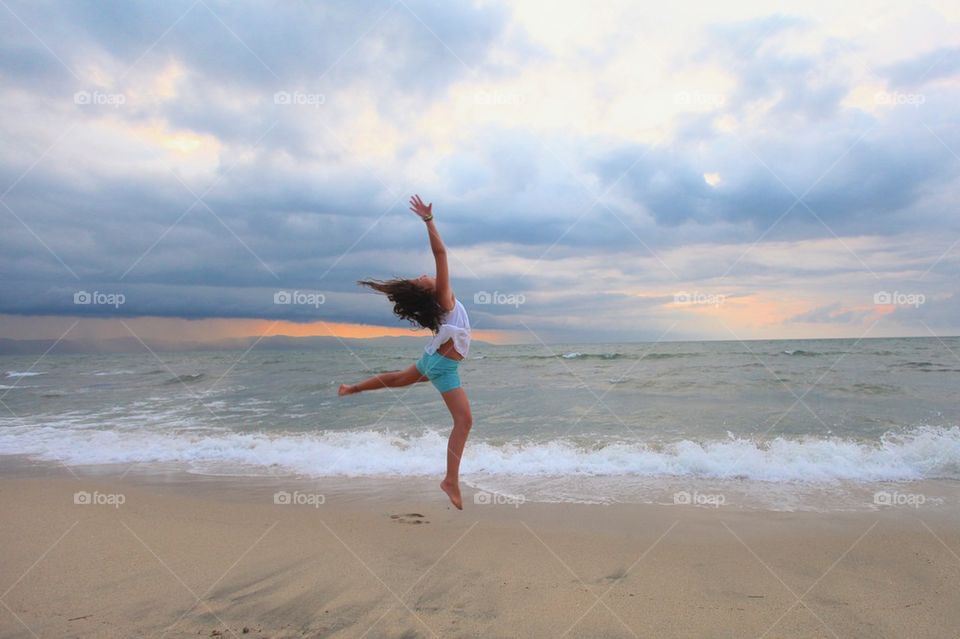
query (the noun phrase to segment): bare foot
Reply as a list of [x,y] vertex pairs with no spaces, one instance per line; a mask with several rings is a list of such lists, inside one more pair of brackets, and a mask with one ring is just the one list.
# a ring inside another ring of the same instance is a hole
[[456,483],[449,482],[445,479],[440,485],[441,489],[447,494],[451,502],[458,510],[462,510],[462,500],[460,492],[459,485]]
[[356,392],[352,385],[345,384],[341,384],[338,390],[338,395],[341,396],[351,394]]

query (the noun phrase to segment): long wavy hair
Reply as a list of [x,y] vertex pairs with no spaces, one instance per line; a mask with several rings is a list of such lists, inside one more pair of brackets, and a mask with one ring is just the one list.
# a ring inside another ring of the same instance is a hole
[[393,312],[399,317],[421,327],[429,329],[435,333],[439,330],[445,310],[438,303],[434,292],[423,287],[408,279],[392,279],[387,281],[371,280],[361,280],[356,283],[365,286],[384,294],[394,304]]

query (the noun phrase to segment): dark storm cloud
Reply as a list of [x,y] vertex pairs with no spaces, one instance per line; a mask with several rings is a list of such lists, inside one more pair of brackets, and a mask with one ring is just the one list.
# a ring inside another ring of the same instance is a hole
[[[14,282],[5,287],[6,312],[13,314],[46,315],[73,315],[81,317],[126,317],[149,316],[200,319],[211,317],[223,318],[281,320],[300,322],[335,322],[406,326],[404,322],[392,315],[391,306],[381,295],[360,291],[346,293],[333,291],[320,285],[314,288],[282,287],[244,288],[195,284],[190,286],[119,283],[115,281],[87,281],[73,285],[51,285],[45,282]],[[472,304],[472,298],[465,298],[465,303]]]
[[[631,148],[614,151],[598,165],[605,180],[616,180],[637,156],[643,156],[622,180],[635,202],[649,210],[659,224],[677,225],[692,221],[703,225],[722,220],[746,223],[765,231],[802,195],[792,214],[777,225],[775,237],[811,237],[830,231],[843,235],[870,232],[891,233],[903,230],[905,222],[917,219],[916,205],[932,190],[945,187],[959,174],[947,148],[960,148],[960,133],[947,124],[955,108],[945,94],[920,106],[904,105],[870,115],[856,110],[840,111],[840,103],[852,87],[842,66],[836,64],[835,56],[850,47],[841,42],[828,40],[816,54],[801,55],[784,52],[778,35],[806,32],[813,23],[793,17],[776,15],[707,29],[703,46],[692,57],[694,61],[719,63],[735,80],[734,89],[710,115],[687,115],[679,130],[678,143],[666,148]],[[759,130],[726,137],[714,127],[717,115],[742,117],[761,100],[773,101]],[[941,50],[890,68],[891,80],[901,81],[935,57],[941,74],[953,67],[954,51]],[[717,170],[724,180],[717,188],[708,187],[702,175]],[[706,142],[710,152],[701,151]]]
[[[64,2],[55,15],[25,3],[13,3],[13,8],[26,22],[43,23],[46,33],[69,33],[77,58],[99,51],[131,66],[143,53],[147,45],[155,44],[144,64],[177,57],[195,73],[229,86],[244,86],[256,90],[286,81],[318,79],[326,72],[334,87],[338,81],[365,78],[420,92],[439,88],[460,73],[463,64],[480,66],[484,61],[488,44],[503,29],[507,15],[504,8],[494,5],[480,7],[459,3],[368,1],[349,3],[311,3],[289,2],[260,3],[187,0],[161,3],[115,1],[111,2]],[[67,63],[82,61],[66,55]],[[429,33],[443,33],[442,40]]]
[[[910,111],[900,113],[875,118],[854,116],[835,120],[827,129],[811,127],[799,136],[796,130],[766,132],[761,136],[740,136],[736,139],[718,138],[711,159],[705,162],[692,145],[676,145],[666,148],[636,146],[615,151],[598,163],[597,170],[607,184],[617,183],[637,205],[649,211],[659,225],[677,226],[690,222],[706,225],[727,221],[748,224],[764,231],[793,206],[790,215],[779,224],[773,237],[819,237],[832,231],[839,234],[898,233],[925,216],[941,216],[939,211],[918,212],[915,208],[931,190],[944,188],[957,177],[960,168],[944,145],[960,147],[960,132],[943,127],[934,135]],[[705,183],[703,174],[718,170],[723,181],[715,188]]]
[[[210,183],[182,183],[162,168],[140,173],[99,167],[96,162],[63,170],[52,161],[31,168],[47,144],[23,134],[22,158],[5,153],[0,171],[6,185],[15,185],[5,200],[29,230],[4,210],[3,269],[8,275],[2,306],[12,312],[71,312],[44,294],[39,276],[93,287],[98,282],[124,287],[148,284],[225,286],[306,285],[316,281],[333,266],[348,267],[347,246],[369,255],[361,276],[389,269],[387,261],[376,264],[377,249],[423,248],[422,228],[394,224],[398,216],[409,222],[404,198],[388,192],[379,176],[336,167],[344,150],[332,136],[306,144],[302,120],[319,114],[279,109],[273,92],[321,84],[335,95],[348,84],[367,85],[389,107],[396,95],[408,97],[441,91],[470,65],[482,69],[489,44],[503,29],[506,16],[503,7],[480,8],[457,4],[390,3],[241,5],[226,3],[77,3],[66,3],[54,12],[29,3],[11,3],[11,10],[38,33],[35,37],[16,20],[5,20],[2,69],[18,90],[61,99],[37,103],[48,114],[75,108],[80,130],[104,114],[66,103],[75,91],[90,89],[70,74],[95,64],[113,67],[123,84],[135,85],[141,72],[156,73],[174,60],[186,70],[176,100],[130,104],[117,115],[134,124],[157,117],[197,133],[212,133],[224,144],[220,184],[187,210]],[[127,308],[170,316],[273,314],[225,291],[227,303],[212,306],[188,295],[130,296]],[[328,161],[323,175],[274,163],[276,151]],[[263,96],[258,108],[237,108],[246,90]],[[14,291],[14,277],[30,285]],[[342,289],[353,283],[337,281]]]
[[[30,227],[29,231],[4,209],[0,249],[0,313],[276,318],[389,324],[392,316],[382,299],[356,289],[357,278],[415,275],[433,268],[423,231],[406,209],[407,186],[416,175],[430,185],[445,239],[451,247],[517,258],[519,271],[476,278],[472,268],[451,257],[455,288],[464,300],[486,290],[527,296],[519,312],[530,319],[627,313],[663,302],[595,292],[622,285],[589,271],[614,270],[640,283],[675,283],[678,277],[658,264],[659,255],[687,245],[752,244],[802,195],[822,222],[798,203],[766,239],[826,238],[925,231],[958,232],[960,221],[943,213],[960,166],[945,147],[960,149],[952,92],[930,93],[922,107],[898,106],[872,113],[840,106],[852,82],[830,64],[843,45],[829,41],[819,53],[785,54],[776,38],[810,28],[804,20],[782,15],[709,29],[690,62],[718,61],[733,76],[735,89],[714,112],[681,115],[674,139],[664,144],[628,144],[575,131],[544,132],[507,124],[478,124],[436,157],[424,158],[408,126],[460,81],[508,77],[520,71],[504,59],[524,63],[549,57],[509,25],[509,5],[409,2],[239,4],[222,2],[137,3],[68,2],[52,7],[27,3],[9,4],[54,53],[13,18],[1,22],[0,66],[8,108],[17,115],[3,123],[2,189],[16,183],[4,200]],[[113,90],[133,96],[167,67],[182,69],[175,97],[135,100],[108,115],[119,123],[147,127],[160,120],[171,130],[213,135],[219,143],[216,173],[202,179],[146,148],[130,148],[128,158],[111,146],[81,146],[106,129],[104,110],[78,108],[71,100],[95,66],[119,81]],[[404,135],[389,156],[358,163],[344,135],[365,108]],[[688,278],[715,278],[730,265],[708,249],[672,267]],[[272,293],[280,289],[325,292],[323,307],[273,304]],[[516,328],[517,307],[476,307],[479,325]],[[72,295],[81,290],[125,293],[122,307],[74,305]],[[718,128],[718,116],[745,118],[759,100],[775,103],[736,135]],[[323,107],[285,107],[274,102],[275,91],[322,93]],[[902,83],[928,60],[923,55],[887,69],[890,85]],[[954,73],[955,50],[942,49],[927,80]],[[67,121],[78,125],[59,147],[42,158]],[[769,266],[743,261],[737,274],[762,277]],[[798,259],[778,274],[808,274],[815,267]],[[570,290],[560,299],[536,295],[545,290]],[[843,272],[845,267],[816,266],[821,274]],[[722,177],[715,187],[703,181],[713,171]],[[490,55],[498,44],[510,50],[507,57]],[[583,269],[561,264],[583,258]],[[833,317],[820,308],[809,317]]]
[[[4,20],[3,68],[22,86],[50,96],[72,96],[76,91],[93,89],[77,77],[92,64],[109,67],[120,83],[110,90],[124,92],[144,74],[155,73],[174,61],[189,70],[177,99],[127,107],[130,122],[163,116],[174,126],[211,134],[224,141],[245,143],[264,131],[277,114],[273,99],[275,92],[300,90],[322,94],[330,101],[355,86],[373,89],[379,111],[399,117],[410,110],[411,102],[430,100],[466,73],[484,69],[495,75],[501,70],[485,58],[491,42],[502,34],[508,16],[505,7],[490,4],[481,7],[459,3],[399,2],[316,3],[282,2],[265,4],[183,0],[175,2],[65,2],[52,10],[33,3],[10,3],[11,10],[38,34],[36,39],[16,19]],[[297,155],[310,154],[294,118],[280,124],[270,146],[284,148]],[[238,109],[238,103],[252,95],[262,97],[263,109]],[[516,44],[532,55],[535,50],[514,38]]]

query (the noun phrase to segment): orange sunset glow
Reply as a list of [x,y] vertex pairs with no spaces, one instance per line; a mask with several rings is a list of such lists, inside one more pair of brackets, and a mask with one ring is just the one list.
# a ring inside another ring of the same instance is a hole
[[[65,339],[106,339],[127,338],[133,335],[142,339],[177,340],[204,342],[252,337],[286,336],[295,337],[332,337],[362,339],[389,337],[429,336],[429,330],[363,324],[327,322],[300,323],[281,320],[243,319],[222,319],[212,318],[193,320],[177,318],[139,317],[120,320],[115,318],[81,318],[66,316],[4,316],[3,329],[31,339],[46,339],[61,336]],[[472,333],[477,340],[498,344],[516,342],[518,335],[508,331],[474,329]]]

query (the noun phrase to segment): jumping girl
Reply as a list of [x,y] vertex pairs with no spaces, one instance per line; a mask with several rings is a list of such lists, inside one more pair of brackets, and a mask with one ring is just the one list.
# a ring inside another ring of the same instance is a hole
[[462,500],[459,485],[459,467],[462,454],[472,423],[470,405],[458,374],[459,361],[468,355],[471,336],[470,326],[466,311],[450,287],[446,250],[433,221],[432,204],[424,204],[416,194],[410,201],[410,209],[425,222],[436,265],[436,277],[424,275],[414,279],[395,279],[387,281],[362,280],[358,283],[384,294],[394,305],[394,313],[401,318],[432,331],[434,335],[417,362],[402,370],[379,374],[357,384],[340,386],[338,395],[343,395],[389,387],[400,387],[430,380],[439,391],[453,419],[453,427],[448,441],[446,475],[440,486],[455,507],[462,510]]

